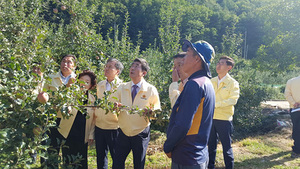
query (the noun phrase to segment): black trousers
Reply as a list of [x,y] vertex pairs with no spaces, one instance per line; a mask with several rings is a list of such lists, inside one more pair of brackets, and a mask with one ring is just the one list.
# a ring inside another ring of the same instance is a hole
[[59,154],[61,146],[62,143],[66,141],[65,140],[62,135],[58,132],[57,127],[56,127],[57,126],[59,126],[60,122],[61,119],[59,117],[56,121],[56,126],[55,127],[53,127],[49,128],[49,130],[45,133],[47,134],[49,138],[41,143],[49,146],[47,150],[45,155],[46,157],[46,159],[42,157],[41,158],[41,163],[42,167],[45,166],[49,169],[55,169],[59,168],[59,164],[60,160]]
[[62,145],[62,153],[64,164],[64,165],[66,168],[79,169],[87,169],[88,167],[87,157],[88,147],[88,143],[84,143],[84,139],[72,138],[67,138],[67,139],[64,145]]
[[[44,142],[44,144],[49,145],[46,155],[47,159],[41,158],[41,161],[42,167],[46,167],[49,169],[58,169],[59,167],[59,162],[61,161],[61,157],[59,156],[60,150],[61,149],[62,149],[62,153],[64,166],[68,166],[70,168],[74,168],[87,169],[87,157],[88,143],[84,144],[84,139],[75,139],[70,138],[66,139],[61,135],[57,129],[57,127],[51,127],[47,133],[46,134],[48,135],[49,139]],[[61,119],[57,119],[56,122],[56,126],[59,126],[60,122]],[[79,162],[78,159],[79,155],[81,158]]]
[[218,141],[220,140],[222,144],[224,161],[225,163],[226,169],[232,169],[234,166],[234,158],[233,151],[231,146],[231,142],[232,142],[231,136],[233,132],[233,128],[232,121],[218,120],[214,119],[213,122],[212,126],[209,140],[208,145],[209,157],[209,161],[208,168],[210,169],[214,169]]
[[95,140],[97,156],[97,168],[100,169],[107,169],[108,167],[108,157],[107,159],[108,149],[110,152],[110,154],[112,158],[112,160],[114,160],[115,150],[116,140],[118,135],[118,131],[117,129],[113,130],[106,130],[96,127],[95,128]]
[[122,131],[123,130],[119,129],[119,134],[117,139],[115,157],[113,163],[113,169],[124,169],[125,167],[125,161],[127,157],[131,150],[132,150],[133,154],[133,157],[134,169],[143,169],[145,164],[146,152],[150,138],[150,126],[147,126],[142,132],[135,136],[130,137],[125,135]]
[[297,112],[291,113],[290,116],[291,114],[291,119],[293,126],[292,133],[292,137],[294,141],[294,145],[292,147],[292,151],[298,154],[300,154],[300,113],[299,111]]

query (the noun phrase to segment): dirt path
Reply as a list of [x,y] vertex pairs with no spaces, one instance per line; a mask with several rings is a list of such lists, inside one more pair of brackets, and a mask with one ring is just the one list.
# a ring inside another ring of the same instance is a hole
[[279,109],[289,109],[289,103],[285,100],[272,100],[274,101],[270,101],[262,102],[263,107],[264,106],[273,107]]

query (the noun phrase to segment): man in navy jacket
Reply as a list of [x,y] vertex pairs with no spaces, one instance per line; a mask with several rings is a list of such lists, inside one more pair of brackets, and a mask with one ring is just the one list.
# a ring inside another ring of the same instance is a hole
[[208,152],[207,145],[211,128],[215,103],[215,95],[213,87],[210,80],[211,76],[209,69],[210,60],[214,57],[214,49],[210,44],[204,41],[198,41],[194,43],[185,40],[182,49],[187,53],[186,54],[182,68],[184,72],[188,74],[188,80],[185,85],[183,90],[173,107],[167,132],[167,139],[164,144],[164,151],[169,158],[172,158],[172,169],[183,168],[196,168],[201,169],[207,168],[208,160]]

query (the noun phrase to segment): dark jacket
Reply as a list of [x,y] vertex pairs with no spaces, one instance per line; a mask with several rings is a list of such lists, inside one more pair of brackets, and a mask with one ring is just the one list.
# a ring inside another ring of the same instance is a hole
[[200,164],[208,160],[208,154],[207,145],[211,128],[212,123],[215,104],[215,95],[213,87],[210,80],[206,75],[206,71],[200,70],[191,75],[182,92],[174,105],[170,119],[169,126],[167,132],[167,139],[164,145],[164,151],[167,153],[172,152],[172,161],[177,164],[184,165],[195,165]]

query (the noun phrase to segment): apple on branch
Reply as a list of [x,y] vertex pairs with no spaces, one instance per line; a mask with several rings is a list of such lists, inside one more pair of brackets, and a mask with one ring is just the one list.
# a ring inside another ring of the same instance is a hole
[[49,95],[46,93],[44,92],[40,92],[42,93],[39,93],[37,98],[40,103],[45,104],[49,99]]

